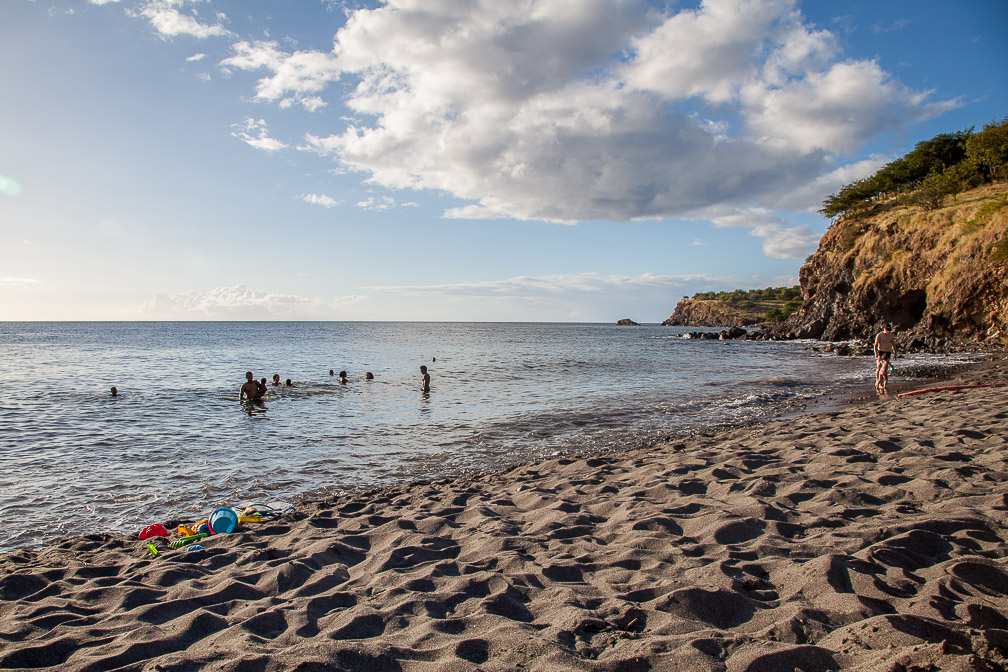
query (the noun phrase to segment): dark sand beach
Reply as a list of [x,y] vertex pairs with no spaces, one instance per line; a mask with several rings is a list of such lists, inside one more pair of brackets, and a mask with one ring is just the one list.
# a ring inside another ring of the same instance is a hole
[[[165,549],[155,558],[137,538],[95,535],[0,557],[0,669],[107,670],[620,670],[775,671],[866,670],[885,672],[1006,669],[1008,654],[1008,388],[983,388],[858,403],[843,409],[700,436],[605,457],[554,460],[465,481],[424,483],[340,497],[299,506],[294,519],[206,540],[204,552]],[[1004,382],[1008,368],[1003,357],[958,376],[952,383]]]

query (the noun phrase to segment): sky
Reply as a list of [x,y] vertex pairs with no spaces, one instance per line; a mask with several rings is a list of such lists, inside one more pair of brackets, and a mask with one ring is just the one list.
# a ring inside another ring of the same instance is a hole
[[1008,112],[1008,3],[1004,0],[727,1],[565,0],[2,0],[0,9],[0,320],[363,320],[660,322],[681,298],[702,291],[792,285],[830,222],[816,213],[825,197],[934,136],[1002,119]]

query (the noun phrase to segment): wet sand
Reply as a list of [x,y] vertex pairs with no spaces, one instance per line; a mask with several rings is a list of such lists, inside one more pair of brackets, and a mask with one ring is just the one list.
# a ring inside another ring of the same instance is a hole
[[[137,538],[94,535],[0,557],[0,669],[117,670],[650,670],[773,671],[868,670],[886,672],[1005,669],[1008,654],[1008,388],[984,388],[854,404],[841,410],[704,435],[611,456],[547,461],[465,481],[423,483],[339,497],[299,506],[294,519],[204,540],[205,552],[164,549],[154,558]],[[1005,382],[1008,363],[1001,359],[958,376],[952,383]]]

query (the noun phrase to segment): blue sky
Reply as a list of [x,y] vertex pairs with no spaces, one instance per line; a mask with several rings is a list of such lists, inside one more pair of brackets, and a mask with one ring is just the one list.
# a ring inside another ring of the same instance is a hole
[[381,3],[316,0],[3,0],[0,14],[0,320],[232,319],[613,321],[624,316],[651,323],[668,317],[680,297],[700,291],[796,284],[798,270],[830,222],[814,213],[827,195],[940,132],[960,130],[1008,115],[1008,1],[805,2],[765,0],[670,3],[638,0],[397,0]]

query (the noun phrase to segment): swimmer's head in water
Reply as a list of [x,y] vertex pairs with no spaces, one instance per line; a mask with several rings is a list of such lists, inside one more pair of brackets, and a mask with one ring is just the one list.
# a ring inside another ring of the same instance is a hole
[[288,386],[292,386],[292,381],[289,377],[287,380],[286,378],[285,385]]
[[365,379],[369,380],[373,380],[374,378],[374,374],[371,372],[366,372],[365,377]]
[[279,374],[273,374],[273,380],[274,384],[279,384],[280,380],[280,378]]
[[254,377],[254,376],[253,372],[247,370],[246,374],[246,378],[248,381],[252,381]]
[[118,395],[118,392],[117,387],[113,386],[112,388],[111,386],[111,395],[114,397]]
[[333,369],[329,370],[329,374],[330,376],[334,376],[335,374]]

